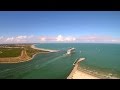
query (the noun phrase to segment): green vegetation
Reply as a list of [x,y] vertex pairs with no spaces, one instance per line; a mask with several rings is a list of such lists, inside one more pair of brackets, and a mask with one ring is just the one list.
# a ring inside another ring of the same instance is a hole
[[31,45],[33,44],[6,44],[4,45],[0,45],[0,58],[14,57],[17,57],[21,55],[21,51],[24,50],[26,50],[28,56],[31,57],[35,54],[40,53],[48,52],[49,51],[44,51],[31,48]]
[[17,57],[21,55],[21,53],[22,49],[20,48],[0,48],[0,58],[13,57]]
[[18,63],[28,61],[32,59],[32,56],[38,53],[44,53],[49,51],[44,51],[36,49],[31,48],[31,45],[33,44],[4,44],[6,45],[3,44],[1,45],[0,46],[0,63]]

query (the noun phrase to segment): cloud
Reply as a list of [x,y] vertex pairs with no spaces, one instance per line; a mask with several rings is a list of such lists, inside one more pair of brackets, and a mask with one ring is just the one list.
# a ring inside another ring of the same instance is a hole
[[63,37],[62,35],[58,35],[56,39],[56,41],[60,42],[58,41],[62,42],[61,41],[67,42],[71,42],[76,40],[76,38],[71,36],[67,37]]
[[78,38],[77,37],[77,41],[81,42],[79,41],[90,42],[120,42],[120,39],[118,38],[113,37],[109,36],[103,36],[97,35],[99,36],[95,35],[89,35],[85,36],[82,36]]
[[27,38],[27,36],[17,36],[16,39],[23,39]]
[[12,41],[14,40],[14,39],[12,36],[11,38],[7,38],[6,41],[9,41],[7,42]]
[[1,45],[3,43],[34,43],[39,41],[37,36],[29,35],[31,36],[23,35],[18,35],[20,36],[12,37],[2,37],[4,36],[0,37],[0,41]]
[[65,40],[63,41],[75,41],[77,39],[74,37],[65,37]]
[[62,35],[58,35],[56,39],[56,41],[64,41],[64,37]]
[[40,36],[39,38],[40,42],[72,42],[76,40],[76,38],[71,36],[67,37],[60,35],[56,36],[57,37],[53,36]]
[[120,38],[116,38],[111,36],[107,36],[93,35],[86,35],[77,37],[69,36],[57,35],[59,36],[40,36],[28,35],[30,36],[24,35],[18,35],[20,36],[12,37],[5,37],[1,36],[0,39],[0,43],[40,43],[45,42],[43,43],[47,42],[45,43],[54,42],[77,42],[81,43],[85,42],[92,43],[120,43]]
[[40,37],[40,41],[46,41],[46,37]]
[[45,36],[40,36],[40,42],[87,42],[92,43],[103,42],[104,43],[109,42],[114,43],[118,42],[119,44],[120,40],[119,38],[115,38],[110,36],[106,36],[94,35],[86,35],[78,37],[68,36],[59,35],[55,37]]

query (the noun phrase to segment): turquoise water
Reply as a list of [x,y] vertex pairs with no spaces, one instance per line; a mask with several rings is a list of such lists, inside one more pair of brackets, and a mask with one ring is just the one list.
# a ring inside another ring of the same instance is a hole
[[[67,78],[73,67],[73,63],[77,58],[82,57],[86,58],[85,60],[80,63],[80,67],[84,70],[84,69],[86,70],[87,68],[87,72],[91,72],[98,75],[103,76],[107,76],[111,74],[112,77],[116,77],[120,78],[120,44],[97,44],[79,43],[49,43],[45,44],[37,44],[36,47],[50,49],[60,50],[61,51],[56,53],[40,54],[36,55],[35,58],[30,61],[16,64],[0,64],[0,78],[10,78],[31,79],[63,79]],[[72,47],[76,48],[76,52],[74,53],[70,56],[65,55],[67,49],[69,48]]]

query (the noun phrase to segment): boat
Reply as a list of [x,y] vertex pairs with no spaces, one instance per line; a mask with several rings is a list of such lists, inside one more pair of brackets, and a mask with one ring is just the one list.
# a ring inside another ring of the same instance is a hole
[[66,54],[68,55],[74,52],[75,52],[75,48],[71,48],[69,49],[68,49]]

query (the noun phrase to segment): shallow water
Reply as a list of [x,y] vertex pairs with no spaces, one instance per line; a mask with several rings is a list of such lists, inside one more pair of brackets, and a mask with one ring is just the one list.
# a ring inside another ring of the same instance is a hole
[[[101,74],[102,76],[104,75],[108,76],[109,75],[117,77],[120,77],[120,44],[99,44],[77,43],[50,43],[46,44],[37,44],[36,46],[41,48],[52,49],[61,50],[61,51],[56,53],[40,54],[36,55],[34,59],[31,60],[31,61],[14,64],[0,64],[0,78],[16,78],[25,79],[23,78],[32,79],[36,78],[43,79],[63,79],[67,78],[73,67],[73,63],[77,58],[82,57],[86,58],[85,60],[80,63],[80,67],[84,69],[84,68],[90,71],[92,71],[92,73],[94,73],[98,72],[100,76]],[[67,49],[69,48],[72,47],[76,48],[76,52],[74,53],[70,56],[65,55]]]

